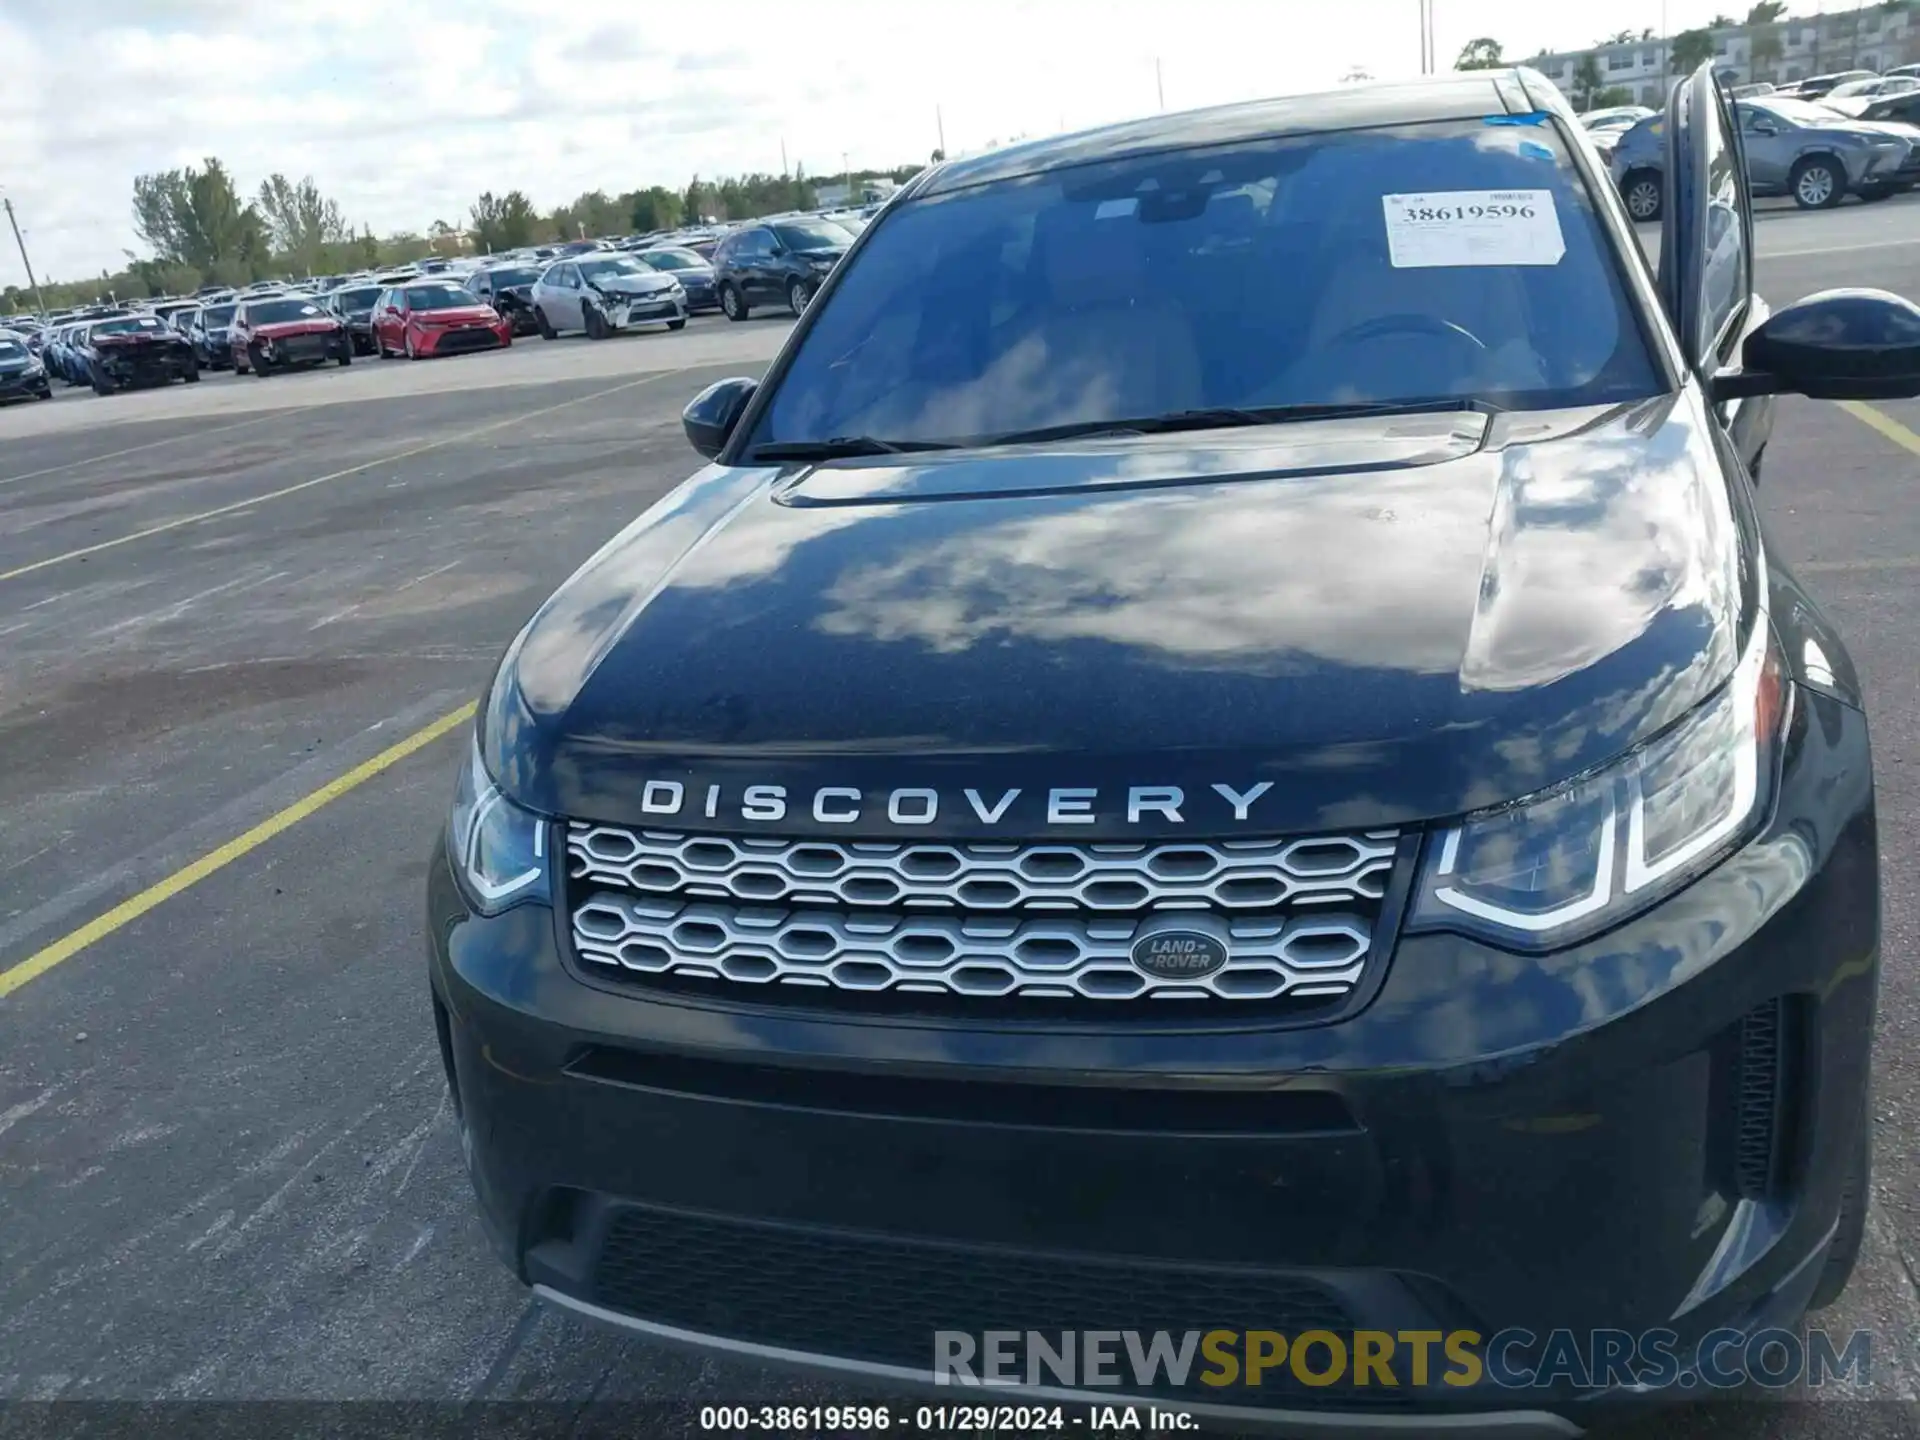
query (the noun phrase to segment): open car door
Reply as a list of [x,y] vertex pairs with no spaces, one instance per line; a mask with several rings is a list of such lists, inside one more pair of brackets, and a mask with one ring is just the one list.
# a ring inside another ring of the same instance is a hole
[[[1754,292],[1752,207],[1740,130],[1733,103],[1708,62],[1672,87],[1665,128],[1664,225],[1658,271],[1659,290],[1690,368],[1705,382],[1726,368],[1739,366],[1744,336],[1768,317],[1768,308]],[[1721,400],[1717,411],[1743,461],[1757,476],[1760,453],[1771,430],[1772,405],[1766,396]]]

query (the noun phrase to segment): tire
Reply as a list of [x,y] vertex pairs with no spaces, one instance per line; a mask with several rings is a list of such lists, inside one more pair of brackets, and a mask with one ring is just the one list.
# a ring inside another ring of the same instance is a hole
[[743,294],[730,282],[724,282],[718,287],[722,311],[730,321],[744,321],[749,317],[750,309]]
[[534,311],[534,316],[537,330],[543,340],[551,341],[557,338],[557,333],[553,328],[547,318],[543,309],[536,307]]
[[1809,1310],[1820,1310],[1837,1303],[1847,1286],[1863,1244],[1870,1193],[1872,1140],[1870,1113],[1862,1115],[1859,1142],[1843,1188],[1839,1221],[1827,1258],[1809,1304]]
[[611,333],[611,326],[592,304],[584,302],[582,307],[585,333],[589,340],[599,341],[608,338]]
[[196,360],[190,364],[189,368],[183,372],[182,378],[185,383],[192,384],[199,383],[201,376],[200,368]]
[[338,365],[343,368],[350,366],[353,360],[353,347],[350,342],[342,353],[336,357]]
[[50,387],[36,392],[36,399],[46,401],[53,399],[53,393]]
[[1890,199],[1897,191],[1891,187],[1880,187],[1869,189],[1863,189],[1858,192],[1858,198],[1864,203],[1878,202]]
[[258,378],[267,378],[271,372],[272,367],[255,348],[249,346],[248,355],[249,364],[253,374]]
[[1847,192],[1845,173],[1835,161],[1823,156],[1814,156],[1802,160],[1794,168],[1789,177],[1789,191],[1798,207],[1805,210],[1833,208],[1841,203]]
[[797,277],[789,280],[786,290],[787,300],[790,311],[796,318],[802,315],[810,302],[813,294],[813,288]]
[[1654,223],[1663,219],[1664,199],[1663,180],[1660,172],[1650,169],[1640,169],[1628,173],[1622,180],[1620,188],[1630,216],[1636,223]]
[[668,320],[666,328],[670,331],[681,331],[686,327],[687,321],[685,317],[669,321]]
[[111,395],[116,387],[96,368],[91,371],[90,380],[91,387],[97,395],[103,396]]

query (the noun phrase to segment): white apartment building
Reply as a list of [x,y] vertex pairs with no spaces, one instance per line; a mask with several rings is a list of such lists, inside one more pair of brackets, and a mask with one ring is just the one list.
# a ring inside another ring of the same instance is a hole
[[[1755,80],[1785,83],[1828,72],[1858,68],[1879,71],[1899,64],[1920,63],[1920,18],[1912,7],[1873,4],[1809,17],[1786,16],[1767,27],[1736,26],[1714,30],[1716,66],[1731,84]],[[1536,56],[1524,63],[1540,70],[1571,95],[1579,65],[1588,54],[1596,58],[1602,88],[1620,86],[1630,91],[1635,102],[1656,107],[1663,106],[1672,83],[1669,41],[1655,38]],[[1755,38],[1768,31],[1778,40],[1778,57],[1765,56],[1756,66],[1753,56]]]

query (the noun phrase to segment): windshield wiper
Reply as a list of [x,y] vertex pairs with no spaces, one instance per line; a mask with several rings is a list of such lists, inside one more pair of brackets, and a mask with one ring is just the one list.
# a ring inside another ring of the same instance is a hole
[[868,436],[852,436],[816,441],[766,442],[752,448],[745,457],[750,461],[831,459],[958,448],[949,442],[927,441],[890,441]]
[[1083,422],[998,434],[975,443],[996,445],[1034,443],[1073,438],[1115,435],[1144,435],[1280,424],[1290,422],[1371,416],[1458,412],[1499,413],[1503,407],[1481,399],[1440,399],[1382,402],[1336,402],[1247,408],[1229,407],[1204,408],[1138,418]]

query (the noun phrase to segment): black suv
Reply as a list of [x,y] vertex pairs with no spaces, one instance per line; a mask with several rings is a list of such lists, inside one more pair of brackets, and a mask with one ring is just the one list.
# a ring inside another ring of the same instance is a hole
[[1920,306],[1878,290],[1832,290],[1769,310],[1753,291],[1753,222],[1732,108],[1704,65],[1669,103],[1667,224],[1657,276],[1567,100],[1535,70],[1478,72],[1146,119],[931,167],[889,202],[760,377],[717,381],[682,416],[702,468],[576,571],[514,637],[481,699],[426,892],[432,1006],[463,1148],[492,1244],[540,1298],[631,1333],[868,1385],[984,1385],[1039,1400],[1165,1397],[1209,1416],[1269,1411],[1292,1432],[1430,1434],[1409,1407],[1443,1409],[1448,1435],[1572,1436],[1621,1405],[1780,1375],[1780,1330],[1841,1295],[1864,1236],[1870,1154],[1869,1077],[1882,940],[1873,769],[1859,679],[1842,640],[1760,525],[1755,484],[1779,392],[1874,400],[1920,394]]
[[745,320],[754,305],[780,304],[797,317],[855,239],[852,233],[834,222],[807,217],[759,222],[724,237],[715,249],[711,260],[720,307],[730,320]]
[[372,328],[372,317],[375,303],[384,290],[379,284],[356,284],[331,291],[325,298],[325,308],[344,323],[351,339],[353,353],[357,355],[372,355],[376,348]]
[[509,321],[515,336],[538,333],[539,327],[531,299],[531,290],[545,269],[545,265],[530,264],[486,267],[471,272],[466,278],[467,288]]

